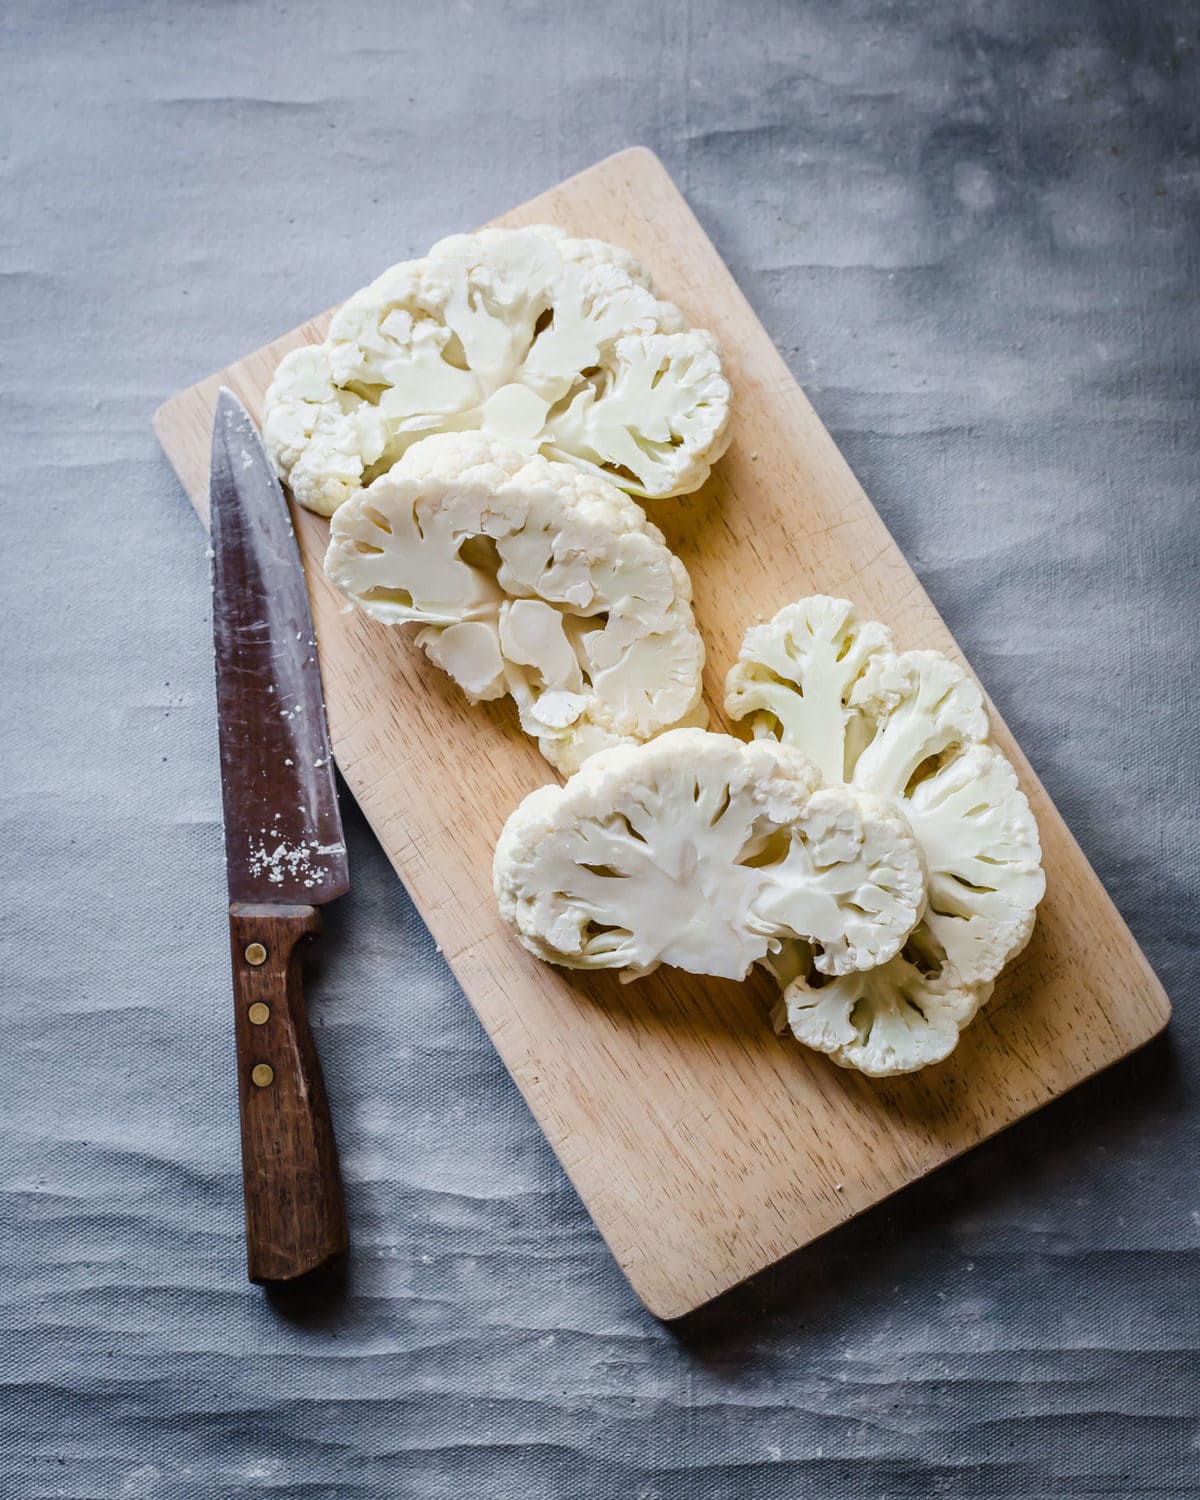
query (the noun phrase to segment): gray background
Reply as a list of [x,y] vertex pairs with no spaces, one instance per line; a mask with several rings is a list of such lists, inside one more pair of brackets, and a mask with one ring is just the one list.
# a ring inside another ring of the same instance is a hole
[[[1197,759],[1197,10],[1193,3],[873,3],[513,4],[1,3],[0,483],[3,487],[3,955],[0,961],[0,1496],[496,1498],[507,1500],[872,1500],[876,1497],[1200,1496],[1200,1023],[1196,989]],[[149,428],[161,399],[334,301],[387,265],[635,141],[660,152],[861,477],[1133,927],[1177,1005],[1171,1033],[1136,1059],[679,1327],[663,1327],[638,1308],[359,816],[348,813],[354,889],[331,921],[310,990],[341,1136],[356,1252],[345,1300],[280,1312],[244,1282],[204,546]]]

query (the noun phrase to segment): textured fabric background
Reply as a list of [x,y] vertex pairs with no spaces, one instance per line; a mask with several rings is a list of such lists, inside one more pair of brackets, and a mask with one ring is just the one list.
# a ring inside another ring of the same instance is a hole
[[[1200,1011],[1196,986],[1198,803],[1198,12],[1192,0],[873,0],[379,4],[0,2],[0,279],[4,832],[0,1056],[0,1495],[16,1499],[273,1495],[354,1500],[878,1500],[1200,1495]],[[381,269],[635,141],[661,153],[852,462],[1162,975],[1177,1007],[1169,1035],[1135,1060],[679,1327],[662,1327],[638,1308],[360,818],[348,810],[354,892],[331,916],[310,990],[343,1150],[356,1253],[344,1300],[281,1311],[244,1281],[204,543],[149,427],[161,399],[344,295]]]

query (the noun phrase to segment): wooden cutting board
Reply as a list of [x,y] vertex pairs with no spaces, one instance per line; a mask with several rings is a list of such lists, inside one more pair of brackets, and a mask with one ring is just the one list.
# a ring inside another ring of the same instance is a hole
[[[948,1062],[915,1076],[874,1083],[772,1033],[766,1018],[772,987],[762,975],[742,985],[665,971],[626,988],[610,975],[584,979],[537,963],[500,923],[491,889],[492,848],[506,815],[528,791],[554,777],[506,704],[472,708],[404,634],[349,611],[321,572],[328,523],[301,510],[296,523],[308,574],[336,758],[343,775],[620,1265],[648,1309],[667,1319],[686,1313],[1010,1124],[1143,1044],[1167,1023],[1170,1004],[1127,928],[1012,738],[995,715],[996,739],[1014,761],[1041,828],[1048,888],[1033,939]],[[697,620],[707,644],[706,695],[721,728],[722,683],[747,626],[812,591],[847,597],[892,628],[901,646],[961,652],[663,166],[640,148],[612,157],[496,221],[507,226],[546,222],[630,248],[692,320],[719,335],[736,395],[735,442],[700,494],[647,507],[694,579]],[[257,420],[274,366],[287,349],[324,336],[325,314],[168,401],[156,415],[156,432],[198,512],[205,513],[211,411],[219,385],[232,387]],[[397,244],[397,260],[425,248]]]

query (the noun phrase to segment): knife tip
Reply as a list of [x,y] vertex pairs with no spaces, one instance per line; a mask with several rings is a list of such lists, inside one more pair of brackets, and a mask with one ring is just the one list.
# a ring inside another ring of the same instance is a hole
[[232,390],[223,384],[218,391],[214,410],[216,414],[237,415],[243,415],[245,410],[242,404]]

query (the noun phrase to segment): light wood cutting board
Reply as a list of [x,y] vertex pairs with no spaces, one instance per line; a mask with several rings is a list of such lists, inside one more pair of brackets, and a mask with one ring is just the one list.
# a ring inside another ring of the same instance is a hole
[[[999,717],[995,737],[1015,763],[1041,828],[1048,887],[1033,940],[947,1063],[910,1077],[874,1083],[772,1034],[766,1016],[772,988],[763,975],[741,985],[666,971],[626,988],[613,977],[579,978],[536,962],[500,923],[491,889],[492,846],[506,815],[526,792],[554,776],[505,705],[472,708],[405,635],[348,612],[321,572],[328,523],[301,511],[296,522],[308,573],[336,758],[342,773],[619,1263],[648,1309],[667,1319],[686,1313],[1008,1125],[1145,1043],[1167,1023],[1170,1004],[1127,928]],[[700,494],[647,507],[692,575],[698,623],[707,643],[706,695],[721,728],[722,683],[747,626],[811,591],[845,596],[891,626],[901,646],[958,649],[914,575],[664,168],[651,153],[636,148],[612,157],[496,221],[509,226],[543,222],[626,246],[645,261],[668,296],[721,340],[736,395],[736,441]],[[229,385],[257,419],[275,363],[291,347],[324,336],[326,314],[166,402],[155,418],[158,436],[198,512],[205,513],[211,411],[219,385]],[[397,260],[425,248],[397,244]]]

